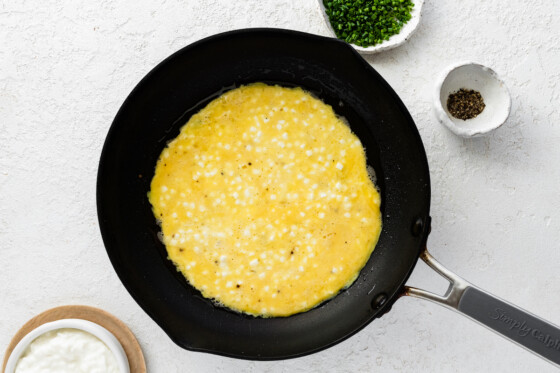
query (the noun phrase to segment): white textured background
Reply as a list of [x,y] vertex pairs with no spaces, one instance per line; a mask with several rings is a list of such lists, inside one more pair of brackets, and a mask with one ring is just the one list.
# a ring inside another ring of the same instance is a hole
[[[98,306],[116,315],[129,325],[142,345],[150,372],[229,372],[380,371],[471,372],[553,371],[552,366],[460,316],[428,302],[407,298],[398,301],[391,312],[342,344],[311,356],[282,362],[248,362],[186,351],[174,345],[129,296],[111,267],[98,230],[95,201],[96,170],[103,141],[117,109],[137,82],[161,60],[185,45],[211,34],[238,28],[262,26],[287,28],[327,35],[327,31],[315,0],[245,0],[231,1],[165,0],[153,1],[17,0],[0,2],[0,350],[4,350],[14,332],[31,317],[49,308],[70,303]],[[441,262],[470,281],[560,325],[560,65],[560,7],[557,1],[495,0],[427,1],[418,32],[402,47],[367,58],[401,96],[420,129],[431,166],[433,229],[428,243],[432,252]],[[435,121],[430,101],[434,79],[446,65],[468,58],[492,67],[502,76],[512,95],[512,115],[505,125],[487,138],[460,140]],[[442,290],[444,283],[421,263],[408,283]]]

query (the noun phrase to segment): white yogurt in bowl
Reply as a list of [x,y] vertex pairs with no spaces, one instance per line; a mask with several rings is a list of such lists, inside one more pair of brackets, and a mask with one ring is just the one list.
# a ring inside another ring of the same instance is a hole
[[130,373],[127,357],[122,347],[118,341],[109,331],[95,323],[79,319],[64,319],[41,325],[29,333],[17,344],[9,358],[6,367],[6,373],[74,373],[78,372],[97,373]]

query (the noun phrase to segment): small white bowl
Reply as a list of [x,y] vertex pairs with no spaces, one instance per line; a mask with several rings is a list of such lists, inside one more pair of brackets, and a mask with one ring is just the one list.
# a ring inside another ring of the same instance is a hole
[[[480,64],[472,62],[463,62],[451,66],[446,69],[436,83],[434,91],[433,102],[435,113],[440,122],[457,135],[465,138],[482,136],[501,126],[508,118],[511,107],[511,100],[509,92],[505,84],[493,70]],[[480,92],[485,104],[484,110],[476,117],[464,120],[453,117],[447,110],[447,102],[448,96],[462,88]]]
[[[405,24],[404,24],[399,33],[392,36],[387,40],[374,46],[367,47],[363,47],[352,44],[350,44],[357,52],[364,54],[372,54],[391,49],[401,45],[407,41],[416,30],[419,24],[424,0],[412,0],[414,6],[411,12],[411,19]],[[325,10],[323,0],[318,0],[319,6],[327,27],[331,34],[336,38],[336,34],[333,29]]]
[[22,354],[31,342],[41,335],[52,330],[67,328],[74,329],[78,329],[90,333],[102,341],[109,349],[113,354],[119,368],[119,373],[130,373],[130,370],[126,353],[116,337],[106,329],[99,325],[89,321],[80,319],[63,319],[43,324],[33,330],[22,338],[11,353],[6,365],[5,373],[14,373],[17,364]]

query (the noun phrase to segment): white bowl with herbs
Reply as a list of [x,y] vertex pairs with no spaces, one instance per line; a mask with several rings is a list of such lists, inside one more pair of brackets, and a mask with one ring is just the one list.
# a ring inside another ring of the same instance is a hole
[[434,111],[439,121],[455,134],[465,138],[482,136],[494,130],[504,124],[509,116],[511,105],[511,100],[509,92],[505,84],[495,71],[483,65],[472,62],[462,62],[451,65],[442,73],[435,86],[433,99]]
[[420,21],[424,0],[317,0],[327,26],[332,35],[349,43],[359,52],[365,54],[371,54],[394,48],[405,43],[416,30]]

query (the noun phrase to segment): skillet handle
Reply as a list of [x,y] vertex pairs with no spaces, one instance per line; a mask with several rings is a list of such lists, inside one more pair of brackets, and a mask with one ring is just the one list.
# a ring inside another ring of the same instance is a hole
[[431,256],[425,248],[421,255],[422,259],[433,269],[449,281],[450,285],[445,295],[441,296],[419,289],[411,287],[406,287],[405,294],[415,297],[429,300],[454,310],[476,321],[513,342],[550,362],[560,368],[560,328],[518,307],[496,297],[469,283],[444,267]]

